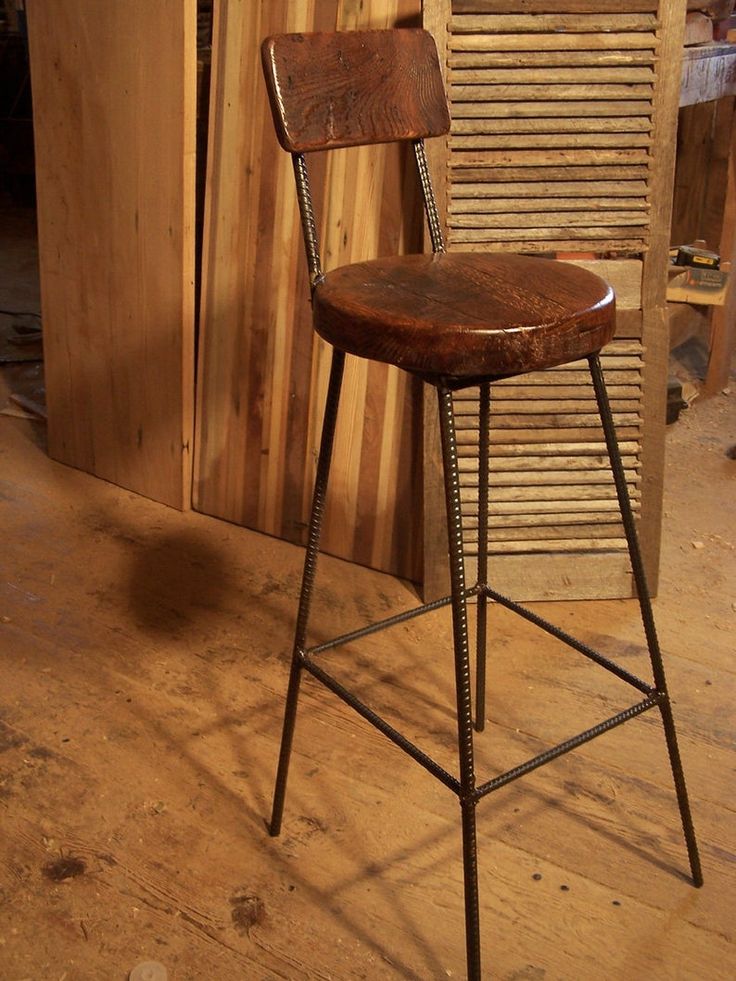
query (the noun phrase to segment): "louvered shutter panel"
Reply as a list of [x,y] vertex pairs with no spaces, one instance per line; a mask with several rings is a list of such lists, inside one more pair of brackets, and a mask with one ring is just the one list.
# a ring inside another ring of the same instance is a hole
[[[650,577],[656,578],[660,511],[661,449],[652,453],[650,475],[645,447],[661,443],[663,378],[664,283],[654,291],[646,278],[664,274],[662,218],[669,224],[668,182],[661,172],[653,141],[674,140],[677,99],[662,97],[663,53],[671,57],[677,23],[684,18],[683,0],[659,8],[657,0],[541,3],[536,0],[425,0],[425,23],[435,34],[445,69],[453,123],[448,139],[430,150],[449,251],[493,250],[592,257],[587,264],[614,282],[618,296],[617,337],[601,357],[636,514],[641,515]],[[521,599],[631,596],[633,586],[618,509],[586,362],[501,382],[492,387],[489,568],[494,587]],[[477,553],[477,389],[456,393],[465,533],[472,580]],[[430,528],[425,536],[425,584],[428,595],[442,592],[443,540]],[[442,507],[439,471],[426,447],[425,510],[428,522]],[[429,405],[426,414],[427,440],[436,438]]]
[[[648,167],[652,138],[654,67],[658,46],[655,13],[479,14],[457,12],[451,16],[447,53],[453,123],[448,148],[450,174],[447,199],[448,241],[451,247],[540,252],[550,250],[641,252],[645,247],[648,228]],[[482,8],[484,4],[453,4],[459,10]]]

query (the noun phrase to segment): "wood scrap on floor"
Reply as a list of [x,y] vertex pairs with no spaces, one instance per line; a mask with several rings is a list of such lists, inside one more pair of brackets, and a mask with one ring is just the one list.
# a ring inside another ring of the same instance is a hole
[[39,361],[43,360],[42,339],[42,333],[40,315],[28,313],[16,313],[0,310],[0,364],[10,364],[34,361]]
[[11,393],[9,400],[22,409],[33,418],[47,419],[47,411],[45,405],[37,399],[29,397],[20,393]]

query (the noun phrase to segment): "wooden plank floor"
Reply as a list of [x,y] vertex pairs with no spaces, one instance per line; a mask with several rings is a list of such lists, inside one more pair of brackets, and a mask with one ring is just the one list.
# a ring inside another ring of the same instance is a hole
[[[171,980],[463,978],[465,976],[458,806],[449,793],[313,683],[305,686],[283,834],[271,840],[266,831],[302,552],[297,548],[202,515],[181,514],[47,459],[40,425],[0,416],[0,507],[3,535],[0,586],[0,977],[9,981],[122,981],[135,964],[150,957],[166,964]],[[736,973],[734,938],[734,618],[734,467],[723,452],[736,431],[736,394],[695,405],[668,434],[668,474],[661,590],[656,605],[702,852],[706,886],[691,888],[661,733],[654,715],[633,722],[505,789],[479,806],[484,976],[507,979],[731,979]],[[493,609],[488,728],[478,743],[481,773],[488,776],[636,700],[622,684],[502,611]],[[442,614],[407,624],[330,658],[337,674],[354,680],[371,703],[452,766],[451,666],[443,646],[448,626]],[[322,563],[318,605],[326,611],[332,633],[417,601],[409,585],[384,575],[328,558]],[[631,670],[647,670],[633,601],[540,605],[536,608],[609,652],[617,651]]]

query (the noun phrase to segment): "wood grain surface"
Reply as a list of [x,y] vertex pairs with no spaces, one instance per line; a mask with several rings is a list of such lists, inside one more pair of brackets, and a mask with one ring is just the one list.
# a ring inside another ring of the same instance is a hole
[[[2,582],[3,706],[1,715],[0,976],[17,981],[119,980],[152,951],[174,980],[247,981],[264,978],[357,981],[463,978],[465,966],[458,802],[331,694],[305,679],[282,836],[272,840],[266,833],[279,741],[290,644],[303,552],[287,544],[192,512],[182,514],[50,461],[37,450],[31,423],[4,427],[3,503],[6,580]],[[732,584],[736,579],[732,479],[712,439],[730,444],[735,395],[724,413],[724,399],[699,400],[668,436],[667,526],[658,622],[705,873],[705,889],[691,887],[661,730],[653,713],[628,724],[516,782],[478,807],[483,946],[491,978],[524,980],[729,979],[736,954],[733,924],[736,865],[733,860],[734,673]],[[624,707],[630,692],[615,678],[494,604],[490,618],[487,732],[475,740],[479,777],[486,779]],[[373,707],[455,772],[454,688],[449,611],[439,611],[320,657]],[[324,556],[315,608],[315,641],[416,604],[416,594],[406,582]],[[553,603],[537,611],[636,673],[650,677],[635,602]],[[75,859],[82,874],[55,883],[45,871]],[[562,555],[549,574],[578,573],[575,557]]]
[[475,377],[486,375],[495,377],[537,370],[580,358],[600,350],[613,336],[615,307],[611,287],[594,274],[571,265],[525,256],[456,253],[394,257],[355,264],[331,272],[316,288],[313,300],[315,327],[323,338],[342,350],[428,376]]
[[661,1],[659,11],[661,44],[659,51],[660,60],[653,103],[654,145],[650,177],[651,221],[647,251],[643,254],[642,292],[644,358],[642,456],[644,462],[642,484],[642,504],[640,522],[640,538],[649,580],[654,589],[658,580],[661,537],[667,380],[669,356],[666,303],[666,273],[669,262],[670,231],[675,167],[677,122],[680,92],[685,14],[682,4]]
[[[197,509],[295,542],[304,542],[331,352],[312,330],[308,283],[290,158],[276,142],[258,49],[264,36],[280,33],[418,26],[420,0],[318,0],[243,2],[225,0],[216,7],[200,339],[194,501]],[[417,384],[393,367],[354,360],[347,368],[323,543],[329,552],[405,576],[418,579],[421,502],[416,486],[420,454],[420,406]],[[325,269],[381,255],[422,251],[422,218],[413,157],[394,145],[310,154],[309,163]]]
[[450,125],[447,101],[439,72],[436,47],[431,35],[419,29],[405,29],[400,34],[393,31],[344,31],[337,42],[331,33],[293,34],[266,38],[261,48],[263,68],[276,130],[282,147],[291,153],[436,136],[447,132]]
[[194,0],[108,4],[75,0],[59,5],[43,0],[31,0],[28,9],[33,95],[49,453],[56,459],[178,508],[190,506],[194,367],[194,181],[196,57]]

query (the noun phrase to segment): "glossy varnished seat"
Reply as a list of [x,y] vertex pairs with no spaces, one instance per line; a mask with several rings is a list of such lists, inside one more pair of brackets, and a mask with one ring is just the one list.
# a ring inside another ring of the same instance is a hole
[[[450,122],[436,50],[432,37],[420,29],[326,34],[296,34],[267,38],[262,47],[264,71],[277,135],[283,148],[292,154],[309,271],[315,331],[334,346],[300,596],[270,832],[277,836],[281,827],[300,685],[304,670],[333,692],[450,790],[459,799],[462,825],[467,971],[473,981],[482,978],[475,810],[479,800],[536,768],[651,709],[661,713],[693,879],[700,886],[702,877],[659,646],[632,512],[598,354],[614,333],[614,296],[608,284],[587,270],[548,259],[499,253],[446,253],[422,140],[448,132]],[[584,359],[588,361],[628,547],[652,667],[653,683],[642,679],[494,589],[488,555],[490,389],[494,380]],[[311,646],[306,641],[338,407],[346,354],[393,364],[424,379],[436,390],[446,506],[451,595]],[[477,782],[474,761],[474,730],[483,730],[484,718],[487,604],[500,603],[632,686],[639,692],[637,703],[502,773]],[[383,258],[323,271],[305,156],[312,151],[397,140],[413,144],[432,246],[431,254]],[[451,607],[459,773],[450,773],[325,669],[318,655],[444,605]],[[466,586],[461,502],[453,391],[478,384],[478,451],[477,582]],[[472,700],[467,606],[470,598],[476,603],[475,704]]]
[[457,379],[506,376],[550,367],[584,358],[601,349],[614,335],[614,297],[610,286],[597,276],[575,266],[538,258],[505,254],[472,253],[436,254],[384,258],[337,268],[316,285],[313,296],[314,327],[323,338],[345,352],[378,361],[390,363],[414,373]]

